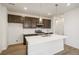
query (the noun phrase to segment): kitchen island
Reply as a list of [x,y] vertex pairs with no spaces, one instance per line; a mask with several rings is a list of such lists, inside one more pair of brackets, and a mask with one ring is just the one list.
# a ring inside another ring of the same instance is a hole
[[31,36],[25,37],[27,42],[27,46],[26,44],[27,47],[27,51],[25,52],[29,55],[52,55],[64,50],[64,39],[67,37],[60,35],[51,34],[49,35],[43,35],[35,36]]

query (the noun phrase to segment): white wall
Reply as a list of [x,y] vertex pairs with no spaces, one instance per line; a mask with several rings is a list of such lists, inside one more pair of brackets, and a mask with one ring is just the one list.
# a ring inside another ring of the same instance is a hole
[[63,15],[59,15],[56,17],[57,16],[52,17],[53,22],[52,23],[52,28],[54,33],[56,34],[63,35],[64,33],[64,19]]
[[19,23],[8,23],[8,45],[10,45],[19,43],[23,43],[23,25]]
[[[19,43],[22,43],[23,41],[23,34],[32,34],[36,32],[34,31],[38,28],[31,28],[33,29],[29,28],[25,28],[24,30],[22,24],[16,23],[9,23],[8,26],[8,45]],[[10,11],[7,13],[11,14],[25,16],[30,16],[37,17],[39,16],[28,15],[14,12],[10,12]],[[52,32],[52,28],[50,29],[40,29],[44,32]],[[42,17],[42,18],[46,18],[47,19],[46,17]],[[18,41],[18,42],[15,41],[19,40]]]
[[7,10],[4,6],[0,5],[0,52],[5,49],[7,48],[7,23],[8,25],[7,18]]
[[64,23],[64,34],[69,37],[68,38],[67,40],[66,38],[66,44],[76,48],[79,48],[79,8],[77,9],[75,9],[71,11],[64,14],[64,20],[65,18]]

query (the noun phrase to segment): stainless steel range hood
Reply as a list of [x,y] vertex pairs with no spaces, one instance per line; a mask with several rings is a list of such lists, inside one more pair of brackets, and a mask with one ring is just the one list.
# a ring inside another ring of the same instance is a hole
[[39,23],[36,25],[43,25],[45,24]]
[[39,23],[38,22],[37,27],[42,27],[44,25],[43,22],[42,18],[40,16]]
[[41,27],[39,28],[43,27],[44,24],[42,24],[38,23],[37,26],[37,27]]

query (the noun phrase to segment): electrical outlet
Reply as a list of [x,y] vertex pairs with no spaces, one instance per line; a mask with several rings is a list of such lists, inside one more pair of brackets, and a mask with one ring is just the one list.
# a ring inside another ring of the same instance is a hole
[[18,40],[15,41],[18,42]]

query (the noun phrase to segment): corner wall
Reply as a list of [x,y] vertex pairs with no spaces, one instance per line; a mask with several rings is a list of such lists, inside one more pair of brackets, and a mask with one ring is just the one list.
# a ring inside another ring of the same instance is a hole
[[75,9],[64,14],[64,34],[68,37],[65,41],[65,45],[66,44],[79,49],[79,8],[77,9]]
[[63,15],[59,15],[56,17],[57,16],[52,17],[52,27],[54,34],[63,35],[64,35],[64,19]]
[[7,11],[6,7],[5,7],[0,4],[0,53],[3,49],[4,51],[7,47],[7,23],[8,25],[7,18]]

